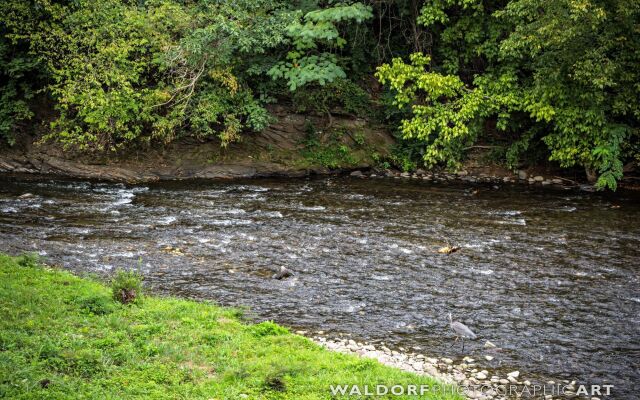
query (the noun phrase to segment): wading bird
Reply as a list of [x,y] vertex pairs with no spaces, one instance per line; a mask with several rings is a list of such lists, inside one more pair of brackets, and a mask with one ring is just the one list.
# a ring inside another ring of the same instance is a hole
[[456,333],[456,338],[454,343],[460,338],[462,341],[462,350],[464,353],[464,338],[471,339],[475,339],[476,335],[471,329],[464,324],[458,321],[453,321],[451,312],[448,316],[450,322],[450,326],[452,330]]

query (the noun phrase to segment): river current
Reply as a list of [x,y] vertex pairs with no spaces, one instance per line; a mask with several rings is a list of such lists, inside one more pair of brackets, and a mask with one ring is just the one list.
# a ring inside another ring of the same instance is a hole
[[[325,179],[171,183],[136,186],[103,183],[47,180],[0,180],[0,251],[16,254],[25,251],[38,251],[45,259],[79,273],[108,274],[117,267],[142,269],[147,283],[157,292],[245,307],[256,320],[271,319],[293,328],[333,335],[348,333],[359,339],[394,347],[414,348],[428,355],[460,358],[466,354],[481,359],[486,339],[503,348],[491,362],[483,360],[485,368],[509,371],[516,369],[541,381],[567,379],[580,383],[615,384],[615,398],[636,398],[640,393],[640,203],[637,195],[620,193],[614,197],[555,189],[544,189],[514,185],[477,187],[392,179],[366,180],[334,177]],[[465,343],[465,353],[457,346],[451,347],[453,336],[446,317],[449,312],[476,332],[480,339]],[[294,271],[294,277],[280,281],[270,277],[282,265]],[[449,256],[436,251],[447,244],[461,249]]]

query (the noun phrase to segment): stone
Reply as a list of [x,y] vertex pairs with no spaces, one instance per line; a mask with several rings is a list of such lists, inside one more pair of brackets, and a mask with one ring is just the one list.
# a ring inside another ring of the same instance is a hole
[[480,380],[484,380],[487,379],[487,375],[485,373],[481,372],[480,372],[476,374],[476,378]]
[[423,367],[423,371],[427,374],[431,376],[436,376],[438,375],[438,371],[436,367],[432,365],[428,364],[425,364]]
[[539,182],[540,182],[544,181],[544,177],[539,175],[533,177],[534,181]]
[[407,172],[402,172],[400,175],[401,177],[406,178],[410,177],[410,174]]
[[496,348],[497,346],[491,342],[490,341],[486,341],[484,345],[484,348]]
[[411,363],[412,368],[418,371],[422,371],[424,367],[424,363],[423,362],[415,361]]
[[499,383],[503,385],[507,385],[511,382],[509,380],[505,379],[501,379],[500,378]]
[[462,171],[458,171],[457,174],[459,176],[467,176],[469,174],[468,171],[464,170],[460,170]]
[[520,372],[518,371],[515,371],[508,373],[507,376],[508,377],[518,378],[520,374]]
[[272,279],[281,280],[285,279],[289,277],[293,276],[293,272],[285,267],[281,266],[279,271],[276,273],[272,275]]
[[421,175],[427,174],[426,173],[426,171],[424,169],[420,168],[416,170],[415,173]]
[[448,358],[443,358],[440,360],[444,363],[449,365],[453,363],[453,360],[452,360]]
[[563,182],[563,180],[561,179],[555,178],[551,180],[552,183],[557,184],[562,184]]
[[541,182],[541,184],[547,186],[545,185],[550,185],[552,182],[550,180],[546,179],[545,180]]
[[490,361],[494,359],[494,357],[489,355],[486,355],[485,358],[487,361]]
[[470,391],[466,393],[467,397],[473,399],[478,399],[482,397],[483,397],[482,393],[478,391]]
[[362,171],[357,170],[352,172],[351,171],[350,176],[355,177],[364,177],[364,173],[363,175]]
[[518,170],[518,179],[522,180],[526,180],[528,177],[528,173],[526,171],[522,170]]

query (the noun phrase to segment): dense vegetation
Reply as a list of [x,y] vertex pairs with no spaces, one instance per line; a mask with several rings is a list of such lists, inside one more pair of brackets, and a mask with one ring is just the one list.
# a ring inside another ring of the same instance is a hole
[[303,0],[103,0],[4,0],[0,6],[0,135],[10,144],[31,125],[45,126],[43,139],[61,142],[66,148],[90,152],[113,152],[129,145],[161,145],[184,135],[218,138],[223,146],[240,139],[244,132],[262,130],[272,119],[265,106],[272,102],[291,103],[300,110],[331,115],[335,111],[377,119],[396,131],[401,142],[392,161],[406,168],[439,165],[456,168],[470,147],[480,143],[494,147],[499,158],[514,169],[529,159],[546,158],[564,167],[580,166],[597,179],[598,186],[615,189],[626,163],[640,160],[639,126],[640,114],[640,0],[365,0],[358,2]]
[[[303,337],[291,334],[284,328],[268,321],[257,324],[240,322],[239,311],[193,301],[148,296],[127,306],[114,300],[108,288],[94,281],[80,279],[67,272],[40,267],[29,257],[12,257],[0,255],[0,397],[15,399],[124,398],[171,399],[331,399],[331,384],[386,385],[434,385],[436,381],[383,366],[375,361],[327,351]],[[449,390],[429,398],[460,399]],[[128,280],[129,275],[115,285]]]

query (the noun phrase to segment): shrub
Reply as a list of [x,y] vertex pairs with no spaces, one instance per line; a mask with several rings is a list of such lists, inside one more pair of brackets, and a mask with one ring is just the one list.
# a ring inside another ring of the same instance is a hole
[[289,333],[288,329],[280,326],[271,321],[264,321],[264,322],[251,326],[250,329],[254,336],[258,337],[273,336],[281,335]]
[[23,267],[35,267],[39,265],[40,261],[39,255],[36,253],[30,252],[32,253],[25,253],[20,256],[18,260],[18,264]]
[[112,296],[115,300],[125,304],[136,302],[140,300],[142,296],[142,276],[139,272],[132,270],[126,270],[118,269],[111,281]]
[[108,314],[114,311],[115,309],[113,301],[109,298],[105,296],[99,295],[92,296],[82,297],[76,300],[75,303],[84,311],[91,314],[100,315]]

